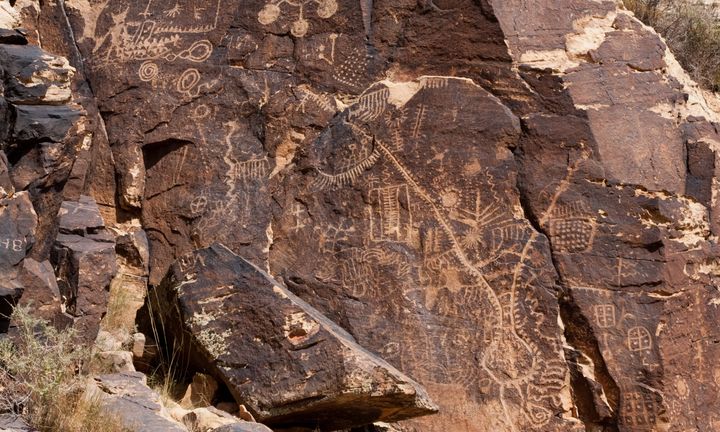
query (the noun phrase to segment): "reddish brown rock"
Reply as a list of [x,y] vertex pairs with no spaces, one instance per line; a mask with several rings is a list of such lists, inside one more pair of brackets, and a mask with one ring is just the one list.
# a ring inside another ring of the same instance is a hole
[[67,311],[75,320],[74,325],[87,341],[93,341],[98,332],[101,318],[107,311],[110,280],[114,277],[116,270],[115,242],[113,237],[105,228],[97,206],[91,198],[83,196],[79,202],[64,202],[59,212],[60,230],[52,251],[52,261]]
[[19,304],[27,307],[34,312],[33,314],[46,320],[61,328],[65,327],[72,322],[72,318],[64,312],[63,301],[55,276],[53,268],[49,261],[38,262],[28,257],[23,260],[22,268],[19,273],[19,281],[23,288],[22,297]]
[[[434,413],[438,409],[419,385],[387,363],[358,346],[351,336],[256,267],[221,245],[217,244],[185,256],[174,265],[162,284],[150,298],[158,302],[152,306],[164,324],[165,337],[174,337],[174,343],[189,355],[194,352],[197,357],[190,359],[196,367],[207,367],[226,384],[238,402],[246,405],[256,419],[272,427],[300,426],[330,430],[370,423],[375,420],[400,420]],[[188,334],[190,339],[183,346],[178,336]]]
[[24,286],[21,274],[23,270],[23,261],[34,243],[37,225],[37,216],[30,201],[29,194],[22,192],[9,197],[0,199],[0,332],[6,332],[10,323],[9,318],[12,312],[12,308],[18,301],[23,292]]
[[212,429],[212,432],[271,432],[271,429],[261,424],[257,423],[242,422],[238,422],[233,424],[222,426],[218,428]]
[[4,199],[10,195],[14,194],[15,190],[9,175],[9,163],[6,156],[4,152],[0,151],[0,199]]
[[[407,430],[477,432],[495,431],[654,430],[717,430],[720,417],[706,407],[718,405],[720,382],[712,360],[718,357],[718,281],[717,124],[712,95],[703,95],[686,77],[657,35],[609,0],[434,1],[258,0],[235,2],[176,0],[88,2],[66,0],[25,9],[29,38],[74,59],[74,91],[90,116],[92,135],[75,147],[54,142],[67,123],[46,121],[41,128],[2,126],[0,138],[43,136],[44,143],[11,142],[5,147],[14,190],[31,189],[41,223],[33,256],[40,263],[48,257],[58,205],[40,191],[59,190],[71,171],[67,202],[89,193],[96,197],[107,220],[146,229],[149,243],[149,283],[157,286],[174,260],[217,241],[284,281],[289,289],[351,333],[359,344],[419,381],[442,408],[440,414],[398,425]],[[27,45],[2,50],[10,75],[3,84],[15,101],[30,101],[51,86],[42,77],[68,81],[71,71],[59,60],[38,75]],[[144,265],[132,265],[139,289],[144,288]],[[16,108],[0,101],[0,118],[10,118]],[[217,324],[219,334],[234,326]],[[37,88],[23,84],[30,76]]]
[[158,431],[177,432],[186,432],[187,430],[178,423],[172,421],[164,416],[160,395],[148,387],[146,376],[138,372],[124,372],[98,376],[94,378],[94,382],[91,386],[92,391],[88,396],[94,398],[105,409],[117,417],[126,429],[133,432],[154,432]]

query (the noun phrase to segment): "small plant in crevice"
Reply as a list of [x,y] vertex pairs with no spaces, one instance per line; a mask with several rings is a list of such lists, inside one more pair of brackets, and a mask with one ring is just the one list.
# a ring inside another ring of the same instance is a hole
[[103,410],[100,400],[86,396],[87,378],[81,373],[91,354],[90,348],[80,344],[75,329],[58,330],[47,321],[33,316],[29,307],[16,307],[11,318],[16,326],[13,336],[0,338],[0,412],[19,414],[30,424],[42,432],[91,432],[96,431],[121,432],[125,430],[117,420]]
[[160,306],[157,289],[150,289],[148,293],[145,306],[152,336],[157,345],[158,360],[148,377],[148,385],[161,396],[163,403],[179,400],[182,396],[181,392],[185,388],[182,384],[188,373],[188,359],[182,354],[183,340],[184,334],[171,334],[167,327],[162,314],[159,310]]

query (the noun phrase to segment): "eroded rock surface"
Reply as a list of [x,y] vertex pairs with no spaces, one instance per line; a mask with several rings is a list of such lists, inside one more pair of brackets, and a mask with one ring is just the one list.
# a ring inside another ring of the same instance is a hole
[[238,402],[246,406],[258,421],[277,427],[300,426],[330,430],[370,423],[376,420],[396,421],[433,413],[438,409],[419,385],[387,363],[361,348],[350,335],[259,269],[218,243],[208,248],[187,255],[175,264],[156,292],[151,295],[168,338],[188,355],[195,354],[201,358],[192,359],[197,367],[209,367],[227,386]]
[[154,432],[158,431],[179,432],[187,431],[183,426],[168,419],[163,410],[159,395],[146,385],[146,378],[144,374],[137,372],[126,372],[99,376],[95,378],[95,389],[91,396],[97,399],[102,405],[116,416],[128,430],[135,432]]
[[24,277],[27,273],[23,265],[23,261],[34,243],[37,225],[37,216],[34,210],[28,194],[24,192],[0,199],[0,331],[6,332],[10,323],[9,318],[13,306],[17,304],[25,288]]
[[101,217],[96,203],[92,198],[84,196],[78,201],[63,201],[59,214],[59,233],[53,248],[51,257],[68,313],[74,317],[74,324],[88,342],[95,341],[103,315],[107,312],[110,283],[116,271],[116,262],[114,237],[108,232]]
[[[419,382],[440,405],[440,414],[398,424],[402,431],[700,431],[720,429],[720,402],[719,335],[717,168],[719,104],[692,84],[657,35],[611,1],[578,0],[432,1],[297,0],[199,1],[192,0],[104,1],[67,0],[60,2],[22,2],[24,34],[0,32],[4,97],[0,102],[0,137],[7,158],[0,158],[0,199],[27,190],[38,218],[35,244],[23,252],[39,263],[47,261],[55,239],[60,203],[92,195],[104,220],[117,235],[119,273],[114,286],[127,287],[141,300],[147,283],[158,286],[172,264],[218,241],[286,284],[288,289],[347,331],[362,346]],[[16,25],[21,17],[0,1],[0,24]],[[61,233],[66,250],[95,234]],[[72,66],[31,46],[42,40],[44,48],[71,59]],[[237,329],[214,321],[214,337]],[[205,350],[205,362],[218,362],[224,353]],[[71,95],[85,113],[68,104]],[[188,269],[171,270],[184,278]]]

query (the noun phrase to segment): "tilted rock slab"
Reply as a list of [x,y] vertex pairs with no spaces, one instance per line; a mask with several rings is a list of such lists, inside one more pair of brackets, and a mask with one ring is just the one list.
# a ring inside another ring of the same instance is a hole
[[199,366],[209,365],[214,374],[223,380],[239,403],[245,404],[258,420],[270,426],[294,425],[331,430],[370,423],[376,420],[394,421],[433,413],[438,410],[421,386],[389,364],[360,347],[349,334],[255,266],[220,244],[216,244],[185,256],[175,263],[153,297],[157,302],[166,327],[173,335],[190,334],[184,349],[196,349],[203,358]]

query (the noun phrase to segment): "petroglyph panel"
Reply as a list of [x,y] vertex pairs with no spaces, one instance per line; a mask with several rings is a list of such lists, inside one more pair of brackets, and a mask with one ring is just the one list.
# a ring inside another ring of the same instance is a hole
[[625,393],[623,397],[622,414],[621,420],[623,424],[635,430],[645,430],[649,431],[655,429],[657,417],[657,404],[655,395],[648,392],[636,392]]
[[[516,213],[520,203],[516,188],[504,180],[513,170],[512,158],[505,151],[500,137],[517,135],[517,121],[481,89],[466,80],[431,76],[401,85],[413,90],[398,104],[393,88],[380,83],[369,87],[312,142],[298,165],[315,176],[302,196],[306,211],[289,202],[283,207],[312,215],[313,224],[299,223],[292,210],[283,212],[287,237],[278,233],[283,223],[273,224],[276,240],[277,260],[292,264],[275,268],[286,278],[304,281],[312,291],[329,293],[328,298],[349,299],[332,303],[357,330],[360,342],[381,353],[423,382],[456,385],[467,393],[468,403],[481,406],[488,394],[502,402],[501,423],[524,430],[548,430],[562,423],[557,414],[561,408],[559,393],[566,387],[567,369],[562,356],[562,346],[545,287],[553,286],[547,241]],[[472,109],[496,127],[478,129],[479,124],[462,123],[455,108]],[[378,338],[388,319],[404,330]],[[299,240],[315,239],[317,246],[296,255]],[[456,131],[465,129],[476,139],[472,142],[459,137]],[[427,327],[421,323],[430,315],[437,325]],[[300,177],[288,177],[287,183],[302,181]],[[476,154],[468,160],[469,148]]]
[[310,23],[307,18],[306,14],[313,13],[320,19],[326,19],[331,17],[338,11],[338,4],[336,0],[270,0],[257,14],[258,22],[266,26],[274,23],[278,21],[290,21],[290,32],[296,37],[300,38],[306,35],[310,27]]
[[[108,195],[131,196],[140,201],[117,213],[141,220],[151,243],[150,284],[158,283],[172,261],[217,240],[275,276],[354,335],[360,343],[422,382],[442,405],[441,415],[402,426],[413,431],[506,432],[583,430],[574,417],[590,415],[573,406],[571,368],[590,358],[597,383],[588,378],[590,390],[602,389],[592,421],[633,430],[653,430],[671,410],[684,418],[672,426],[679,430],[712,430],[720,419],[703,416],[693,405],[707,404],[701,389],[720,388],[719,373],[709,366],[718,355],[716,328],[686,324],[717,321],[717,272],[706,258],[714,249],[697,206],[655,189],[666,182],[682,193],[685,159],[650,142],[648,136],[676,138],[681,128],[701,128],[702,121],[662,120],[649,136],[636,127],[638,118],[653,120],[646,103],[633,107],[628,116],[642,144],[634,149],[649,154],[658,169],[632,174],[611,126],[626,108],[598,109],[579,116],[573,97],[609,99],[614,104],[637,92],[644,98],[659,93],[663,104],[686,99],[665,72],[632,70],[627,76],[604,60],[573,72],[574,77],[512,63],[526,42],[538,49],[564,49],[587,24],[581,17],[601,18],[607,41],[648,32],[622,13],[607,16],[615,4],[580,0],[567,10],[541,2],[493,2],[493,9],[472,1],[381,2],[344,0],[249,0],[245,3],[189,0],[100,1],[84,2],[66,1],[87,76],[106,125],[111,154],[95,155],[118,166],[106,178]],[[23,254],[14,232],[0,239],[0,255]],[[510,24],[543,22],[528,34]],[[656,93],[652,80],[659,77],[666,81]],[[681,372],[689,365],[698,371],[695,378]],[[557,37],[558,46],[547,44],[548,32]],[[626,81],[607,86],[611,76]],[[665,396],[651,397],[654,388]]]
[[559,203],[554,209],[548,220],[548,232],[556,252],[574,253],[585,252],[591,249],[596,229],[596,222],[587,206],[582,202],[573,202],[571,203]]

